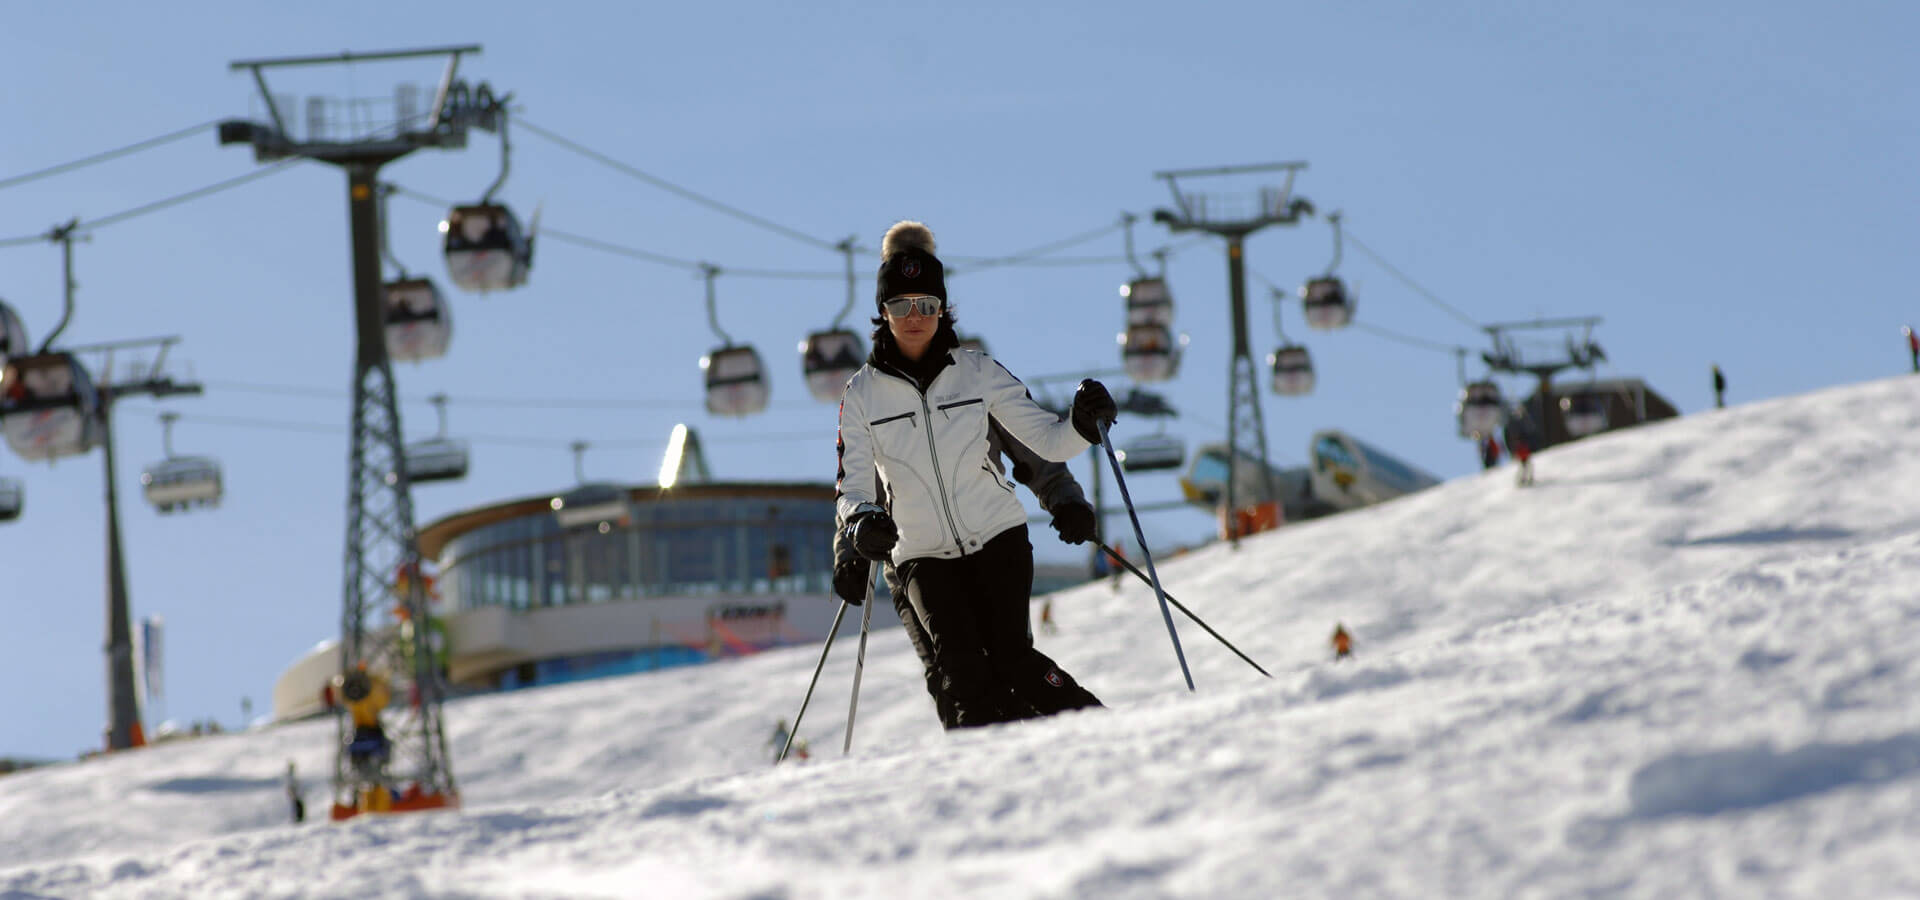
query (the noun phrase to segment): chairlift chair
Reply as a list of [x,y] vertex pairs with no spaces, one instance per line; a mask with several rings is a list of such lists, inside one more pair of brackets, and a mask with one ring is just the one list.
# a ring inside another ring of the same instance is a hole
[[386,345],[390,359],[403,362],[417,362],[443,356],[448,349],[452,332],[451,307],[430,278],[404,278],[383,284],[384,304],[383,312]]
[[729,344],[715,349],[701,359],[700,364],[705,373],[706,409],[711,414],[727,416],[743,416],[759,413],[767,408],[770,390],[760,356],[750,345],[733,345]]
[[439,425],[435,437],[410,443],[404,449],[403,463],[409,482],[415,484],[462,479],[467,474],[469,466],[469,452],[467,442],[447,437],[445,404],[447,397],[443,394],[436,394],[430,399],[438,411]]
[[865,344],[857,333],[843,328],[811,333],[800,347],[805,378],[809,391],[816,399],[827,402],[836,402],[841,399],[846,382],[864,364]]
[[508,207],[502,204],[482,203],[453,207],[440,227],[444,234],[444,253],[450,277],[461,289],[484,292],[509,289],[525,284],[531,264],[532,241]]
[[1118,337],[1122,350],[1123,367],[1129,377],[1139,382],[1148,383],[1168,380],[1176,373],[1178,362],[1178,355],[1174,337],[1169,325],[1154,323],[1131,324]]
[[1117,451],[1123,470],[1130,472],[1145,472],[1181,468],[1185,462],[1184,442],[1176,436],[1160,433],[1153,433],[1134,438]]
[[1311,393],[1316,383],[1316,376],[1308,348],[1303,345],[1282,345],[1267,357],[1271,373],[1271,385],[1275,393],[1288,396],[1298,396]]
[[1319,330],[1332,330],[1345,327],[1351,323],[1354,313],[1354,301],[1341,280],[1337,277],[1328,275],[1314,278],[1307,281],[1300,291],[1303,303],[1304,315],[1309,326]]
[[1471,382],[1461,390],[1456,405],[1456,413],[1459,425],[1459,435],[1464,438],[1482,438],[1494,435],[1500,431],[1506,420],[1506,408],[1500,389],[1495,382],[1488,380]]
[[213,507],[218,505],[223,495],[223,485],[221,469],[217,461],[209,457],[189,456],[171,457],[147,467],[139,478],[146,498],[160,513],[169,513],[191,506]]
[[557,523],[563,528],[620,524],[627,524],[630,513],[628,490],[622,485],[602,482],[581,485],[551,499],[549,504]]
[[24,487],[18,480],[7,478],[0,478],[0,523],[17,519],[22,514],[24,503]]
[[1606,398],[1600,394],[1589,392],[1581,392],[1562,396],[1559,401],[1568,434],[1577,438],[1591,435],[1607,429],[1608,421]]
[[1126,300],[1126,321],[1129,326],[1142,324],[1171,326],[1173,318],[1173,303],[1164,279],[1159,277],[1143,277],[1131,281],[1120,289],[1121,294]]
[[176,456],[171,445],[171,428],[178,414],[162,413],[164,459],[145,468],[140,479],[146,499],[161,513],[170,513],[189,506],[217,506],[223,495],[221,469],[217,461],[207,456]]
[[47,460],[84,453],[100,443],[103,431],[99,416],[99,394],[88,372],[72,354],[58,352],[12,357],[0,371],[0,430],[4,430],[7,443],[23,460]]
[[23,323],[16,312],[4,302],[0,302],[0,367],[4,366],[11,357],[30,354],[31,350]]

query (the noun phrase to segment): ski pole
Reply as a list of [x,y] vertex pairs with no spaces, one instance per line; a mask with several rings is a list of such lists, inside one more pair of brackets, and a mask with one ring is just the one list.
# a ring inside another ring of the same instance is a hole
[[849,755],[850,751],[864,662],[864,658],[875,592],[873,579],[870,575],[866,588],[866,594],[855,666],[852,692],[845,738],[843,746],[843,755]]
[[[1170,594],[1164,594],[1167,601],[1263,675],[1270,678],[1271,674],[1222,636]],[[1128,570],[1142,581],[1151,584],[1148,576],[1130,563],[1113,548],[1100,543],[1099,548],[1110,558]]]
[[825,641],[820,659],[817,665],[794,723],[780,752],[776,759],[776,765],[783,762],[792,746],[826,660],[840,623],[849,604],[843,599]]
[[1101,442],[1113,471],[1116,483],[1131,520],[1138,544],[1146,562],[1150,583],[1155,591],[1164,620],[1186,684],[1190,692],[1195,689],[1168,605],[1168,598],[1160,584],[1152,557],[1145,540],[1142,527],[1124,480],[1122,470],[1108,433],[1109,423],[1100,422]]

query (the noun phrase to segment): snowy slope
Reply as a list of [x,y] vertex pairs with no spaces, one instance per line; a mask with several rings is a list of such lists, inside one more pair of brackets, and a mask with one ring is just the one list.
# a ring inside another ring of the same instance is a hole
[[[1039,642],[1113,708],[949,736],[937,728],[911,653],[897,630],[877,632],[870,646],[853,758],[838,756],[851,676],[851,642],[837,645],[803,729],[816,753],[808,764],[771,768],[770,726],[796,708],[819,652],[805,647],[716,665],[462,701],[447,710],[464,811],[287,826],[279,773],[294,759],[323,807],[330,723],[219,737],[0,778],[0,896],[1000,897],[1551,896],[1920,896],[1920,715],[1920,489],[1920,379],[1894,379],[1730,409],[1589,440],[1536,456],[1539,485],[1518,490],[1504,467],[1397,502],[1166,560],[1161,577],[1172,593],[1276,675],[1268,681],[1175,613],[1198,692],[1186,693],[1150,590],[1094,584],[1055,596],[1060,633]],[[1337,620],[1356,635],[1356,659],[1329,663],[1324,641]]]

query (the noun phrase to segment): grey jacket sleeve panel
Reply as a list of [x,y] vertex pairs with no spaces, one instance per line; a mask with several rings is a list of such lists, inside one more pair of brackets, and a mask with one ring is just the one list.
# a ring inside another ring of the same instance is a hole
[[1012,463],[1012,473],[1015,480],[1027,486],[1035,495],[1044,511],[1051,512],[1059,505],[1078,502],[1085,503],[1083,491],[1065,463],[1048,460],[1035,453],[1008,433],[997,421],[989,417],[989,437],[990,453],[1005,453]]

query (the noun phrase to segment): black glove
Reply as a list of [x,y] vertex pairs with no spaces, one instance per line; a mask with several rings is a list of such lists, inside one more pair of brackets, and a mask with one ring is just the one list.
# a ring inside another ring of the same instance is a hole
[[1054,509],[1051,525],[1064,543],[1077,545],[1096,538],[1096,517],[1093,509],[1088,503],[1075,501],[1062,504]]
[[834,593],[849,604],[857,606],[863,605],[871,575],[871,565],[869,561],[858,557],[854,557],[837,564],[833,573],[833,587]]
[[857,553],[870,560],[887,560],[898,539],[898,531],[893,519],[886,512],[872,511],[858,516],[847,525],[847,533]]
[[1098,423],[1112,424],[1117,418],[1117,406],[1107,390],[1098,380],[1085,379],[1078,385],[1073,400],[1070,417],[1073,426],[1078,433],[1091,444],[1100,445],[1102,441]]

